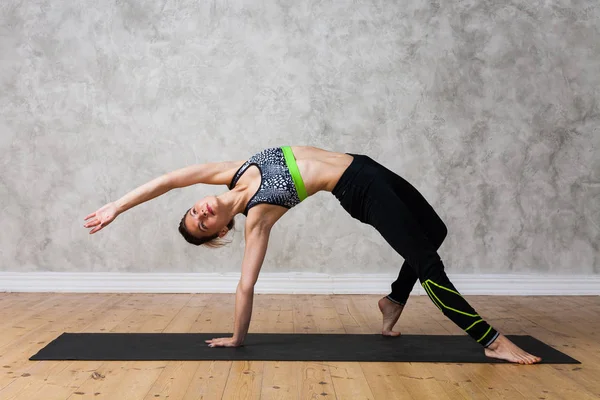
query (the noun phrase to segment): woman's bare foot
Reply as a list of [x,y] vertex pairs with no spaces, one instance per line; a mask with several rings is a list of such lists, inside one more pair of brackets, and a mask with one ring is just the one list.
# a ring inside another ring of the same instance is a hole
[[541,362],[541,358],[530,354],[526,352],[517,346],[502,334],[501,333],[494,342],[485,349],[485,355],[492,358],[496,358],[520,364],[532,364]]
[[391,301],[384,296],[378,303],[379,308],[383,315],[383,322],[382,335],[387,336],[399,336],[402,334],[400,332],[396,332],[392,330],[394,326],[398,320],[402,312],[404,306],[395,303]]

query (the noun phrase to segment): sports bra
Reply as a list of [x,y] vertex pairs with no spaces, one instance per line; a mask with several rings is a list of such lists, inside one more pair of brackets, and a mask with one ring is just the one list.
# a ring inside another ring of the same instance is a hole
[[282,147],[268,148],[250,157],[238,170],[234,175],[228,189],[233,189],[241,176],[251,165],[257,166],[261,175],[261,183],[257,191],[249,201],[245,208],[243,214],[247,216],[248,210],[256,205],[264,203],[282,206],[289,209],[298,204],[308,196],[294,156],[291,147],[287,146]]

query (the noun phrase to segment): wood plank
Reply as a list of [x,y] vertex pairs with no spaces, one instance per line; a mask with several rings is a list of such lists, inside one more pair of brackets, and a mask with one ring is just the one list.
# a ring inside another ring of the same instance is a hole
[[352,399],[371,400],[375,398],[375,396],[370,387],[361,365],[359,362],[331,362],[329,365],[334,389],[337,397],[341,399],[351,398]]
[[[103,390],[97,390],[96,380],[88,380],[76,390],[79,394],[75,393],[67,399],[89,398],[98,398],[95,394],[104,392],[117,393],[123,398],[140,399],[145,397],[166,368],[169,362],[165,361],[129,361],[121,364],[117,374],[113,375],[114,383]],[[164,331],[193,296],[189,294],[177,294],[173,295],[163,295],[151,300],[149,305],[140,310],[139,318],[134,318],[129,322],[125,322],[114,330],[119,332],[119,327],[126,329],[126,332],[137,332],[158,333]]]
[[[294,399],[299,398],[300,389],[302,384],[301,379],[301,373],[304,363],[296,361],[270,361],[264,363],[260,397],[263,400],[275,400]],[[257,296],[259,300],[256,304],[258,310],[264,310],[264,314],[259,316],[257,323],[251,327],[251,332],[294,333],[294,316],[293,297],[288,295],[269,295],[265,294]]]
[[263,376],[260,395],[261,400],[273,400],[294,399],[299,398],[300,388],[302,384],[301,379],[300,380],[304,362],[294,361],[272,361],[264,363]]
[[[15,315],[14,308],[19,308],[22,310],[30,310],[37,307],[44,302],[50,301],[52,297],[57,297],[58,295],[54,293],[0,293],[0,321],[7,322],[14,322]],[[10,321],[6,321],[6,316],[10,316],[13,319]],[[0,325],[1,328],[4,325]]]
[[[319,398],[322,396],[332,396],[336,398],[331,376],[331,372],[328,364],[324,362],[313,362],[301,362],[299,370],[300,376],[299,398],[306,399]],[[294,316],[294,333],[319,333],[319,328],[314,317],[312,305],[316,295],[294,295],[293,302]]]
[[[2,363],[11,367],[13,374],[12,380],[0,390],[0,398],[6,399],[19,398],[36,398],[34,394],[40,391],[42,387],[46,386],[47,372],[57,363],[53,362],[29,361],[28,358],[42,347],[65,331],[72,331],[92,320],[96,314],[101,312],[104,305],[116,300],[114,295],[104,295],[100,298],[95,295],[77,295],[78,299],[73,297],[73,303],[65,303],[60,307],[56,307],[54,312],[48,312],[44,319],[47,323],[23,336],[29,340],[19,340],[12,343],[16,346],[3,357]],[[50,398],[53,394],[44,392],[44,398]],[[72,313],[76,307],[80,307],[80,313]]]
[[63,300],[61,304],[51,308],[42,315],[33,314],[35,322],[23,321],[19,322],[19,325],[15,326],[19,331],[8,330],[3,332],[2,335],[7,335],[6,344],[0,348],[0,363],[5,366],[8,365],[16,372],[22,365],[30,363],[28,359],[31,355],[35,353],[49,342],[61,334],[64,330],[73,329],[86,321],[86,317],[74,315],[72,310],[78,306],[85,307],[84,310],[92,310],[97,309],[106,301],[110,301],[111,296],[106,296],[102,299],[97,300],[91,295],[86,295],[79,298],[72,298],[69,300]]
[[259,399],[262,385],[264,361],[233,361],[229,374],[223,395],[224,399]]
[[[562,350],[580,360],[584,366],[576,365],[539,365],[538,380],[538,388],[544,393],[551,393],[566,399],[572,398],[591,399],[600,397],[600,385],[597,378],[600,374],[599,362],[591,353],[579,350],[577,342],[582,339],[565,332],[564,326],[557,320],[553,323],[548,323],[547,319],[553,317],[541,316],[536,316],[523,306],[524,311],[516,307],[515,312],[520,316],[515,324],[515,329],[519,330],[520,334],[529,334],[560,350]],[[531,388],[534,384],[530,383],[527,387]],[[521,311],[528,316],[520,315]],[[568,347],[560,346],[565,343]],[[543,325],[537,321],[544,321]],[[570,312],[566,308],[564,312]],[[587,360],[591,361],[588,365]]]
[[[86,369],[85,366],[91,363],[96,366],[103,365],[103,362],[91,362],[45,361],[39,363],[37,370],[37,374],[44,374],[44,372],[50,370],[47,374],[49,381],[57,380],[62,384],[60,385],[45,381],[46,385],[38,387],[38,395],[32,394],[33,398],[48,398],[65,399],[73,393],[79,385],[79,382],[89,378],[96,371]],[[126,302],[131,302],[135,303],[135,300],[131,300],[130,295],[120,295],[114,295],[114,303],[111,305],[104,303],[99,303],[100,309],[88,314],[85,309],[80,312],[90,316],[91,325],[97,324],[99,320],[103,320],[107,314],[114,318],[111,314],[111,310],[118,309]],[[51,372],[54,367],[60,371],[55,375]],[[132,310],[128,309],[126,314],[131,314]],[[34,385],[30,390],[37,388]],[[72,329],[72,331],[77,331],[77,329]],[[127,304],[126,307],[131,307]]]
[[[202,361],[193,363],[198,365],[194,375],[188,385],[182,400],[219,399],[224,398],[223,395],[226,383],[227,383],[232,364],[232,361]],[[150,399],[155,399],[155,397],[147,397]],[[164,395],[160,398],[167,399]],[[173,398],[172,395],[169,399]]]
[[413,399],[418,400],[426,398],[424,397],[415,397],[410,393],[405,384],[399,377],[392,363],[382,362],[359,362],[360,366],[372,392],[374,399],[407,400]]
[[[102,361],[41,361],[34,365],[28,372],[44,380],[44,385],[37,387],[38,391],[31,394],[31,398],[38,398],[62,400],[70,396],[87,378],[98,379],[103,379],[96,375],[97,369],[105,363]],[[77,329],[70,330],[74,332],[96,332],[110,329],[131,314],[133,310],[124,304],[131,300],[131,294],[116,294],[109,302],[99,303],[99,307],[93,311],[81,310],[77,312],[86,316],[86,321],[90,321],[90,323]]]
[[[469,385],[465,383],[471,383],[469,377],[461,376],[462,384],[450,383],[447,373],[447,367],[442,367],[436,363],[426,363],[402,362],[393,364],[396,374],[413,398],[450,399],[464,399],[463,393],[466,393],[465,386],[470,387],[472,392],[476,392],[476,384]],[[410,325],[414,329],[413,334],[446,335],[449,331],[440,323],[441,318],[446,319],[437,307],[436,308],[426,295],[415,298],[410,297],[400,318]],[[486,398],[481,392],[480,398]],[[402,340],[401,337],[393,339]]]
[[255,316],[253,312],[251,328],[250,332],[281,333],[294,333],[294,313],[293,300],[292,296],[286,295],[261,294],[256,296],[258,301],[255,305],[255,308],[258,318],[255,322]]
[[[544,366],[540,365],[523,366],[512,364],[489,364],[484,373],[477,374],[477,381],[482,388],[495,391],[490,397],[495,398],[508,398],[516,395],[512,392],[508,393],[507,388],[510,387],[520,394],[521,398],[529,399],[534,398],[559,399],[563,398],[560,394],[548,389],[541,378]],[[485,312],[480,312],[481,315],[498,330],[504,334],[526,334],[521,328],[521,323],[515,318],[514,307],[507,308],[499,307],[487,307]],[[495,324],[495,321],[503,321],[502,328]],[[506,306],[509,300],[507,299],[502,302]],[[495,298],[489,297],[491,303]],[[514,311],[509,313],[509,308]],[[506,317],[506,315],[512,316],[514,317]]]
[[0,330],[2,334],[0,337],[0,354],[4,348],[18,346],[25,335],[31,336],[32,332],[42,327],[46,327],[48,323],[52,323],[55,319],[60,318],[64,315],[69,313],[73,305],[77,304],[81,296],[69,294],[50,294],[47,300],[42,301],[35,305],[30,309],[26,309],[19,307],[20,312],[14,314],[12,318],[7,318],[0,326]]
[[[539,370],[539,366],[521,366],[513,364],[487,364],[485,368],[480,368],[475,376],[475,380],[490,398],[506,398],[512,396],[526,399],[543,397],[547,399],[562,398],[547,391],[544,393],[539,387],[539,380],[536,376]],[[510,312],[511,307],[507,307],[506,299],[487,296],[476,296],[472,303],[480,315],[498,331],[505,334],[515,334],[515,320],[509,316],[515,314]],[[528,373],[520,377],[518,368],[528,368]]]
[[[453,399],[470,399],[474,398],[485,399],[489,398],[485,394],[473,381],[472,377],[462,364],[450,363],[411,363],[411,365],[421,367],[421,374],[429,374],[431,378],[436,382],[448,398]],[[409,324],[420,330],[419,334],[454,334],[456,325],[442,314],[437,308],[432,308],[427,302],[419,301],[416,308],[418,312],[410,314],[412,319]],[[437,324],[431,324],[427,327],[419,328],[420,324],[418,318],[424,312],[429,312],[428,316],[436,316],[433,320]],[[459,334],[465,334],[459,328]],[[450,328],[446,321],[452,325]],[[421,300],[427,300],[424,296]]]
[[345,295],[343,296],[336,296],[332,297],[332,301],[346,332],[350,334],[372,334],[377,332],[373,327],[367,318],[365,318],[364,314],[355,304],[352,299],[352,295]]
[[[262,388],[262,381],[264,374],[265,361],[247,361],[233,361],[231,367],[222,398],[243,399],[259,399]],[[264,332],[268,331],[268,308],[271,307],[268,295],[255,294],[253,298],[253,309],[251,321],[248,332]],[[226,317],[234,323],[235,297],[234,298],[233,307]],[[233,324],[230,333],[233,334]],[[219,351],[219,348],[214,348],[215,351]]]
[[190,329],[190,332],[213,333],[222,333],[233,332],[234,315],[235,307],[235,299],[232,294],[212,294],[208,305],[202,310],[202,314],[195,320]]
[[[108,399],[116,393],[122,398],[143,398],[148,390],[148,385],[154,382],[164,367],[164,362],[104,361],[95,371],[103,378],[94,380],[93,376],[75,384],[78,386],[67,399],[71,400],[80,399]],[[155,294],[136,294],[126,305],[135,310],[111,329],[111,332],[151,332],[158,331],[163,328],[166,320],[165,315],[173,308],[181,309],[181,301],[188,301],[189,295]],[[145,389],[143,395],[138,394]],[[132,397],[135,392],[138,397]],[[172,300],[173,304],[169,305]]]
[[[372,305],[368,304],[368,297],[360,295],[340,295],[332,297],[332,300],[340,319],[348,333],[361,334],[368,334],[381,333],[381,314],[378,309],[374,310]],[[389,399],[410,399],[414,398],[400,378],[395,367],[396,363],[386,362],[359,362],[358,364],[370,390],[372,397],[376,399],[382,398]],[[338,387],[342,386],[341,381],[338,381]]]
[[[200,361],[193,377],[189,385],[183,398],[186,400],[197,399],[201,399],[222,398],[225,388],[227,384],[233,363],[232,361]],[[210,294],[206,304],[191,325],[189,331],[205,333],[232,332],[233,328],[233,320],[235,307],[235,299],[234,294]],[[220,349],[213,349],[217,351]]]
[[[332,381],[336,396],[341,399],[374,399],[374,395],[365,376],[362,368],[360,362],[328,362],[331,375]],[[345,329],[341,319],[337,312],[331,296],[312,297],[312,306],[314,318],[321,333],[344,333]],[[354,306],[363,314],[362,310],[353,302]],[[356,299],[360,296],[352,296],[352,300]],[[346,349],[348,352],[352,349]]]
[[[196,361],[170,361],[163,364],[164,369],[152,384],[144,399],[164,399],[171,398],[180,399],[185,397],[191,384],[194,380],[201,364],[209,364]],[[194,294],[161,332],[167,333],[185,333],[189,332],[192,325],[201,316],[203,311],[208,307],[212,295],[208,294]],[[205,388],[199,387],[198,390],[205,390]],[[221,388],[218,393],[223,393]],[[223,378],[222,383],[226,382]]]

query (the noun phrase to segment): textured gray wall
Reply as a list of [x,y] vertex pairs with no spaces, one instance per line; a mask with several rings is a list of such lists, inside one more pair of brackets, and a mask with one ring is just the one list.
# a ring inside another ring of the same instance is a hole
[[[240,215],[233,243],[223,250],[200,249],[186,244],[175,229],[184,211],[202,195],[222,193],[225,187],[199,186],[171,192],[122,214],[112,225],[91,237],[83,227],[83,216],[156,176],[192,163],[246,158],[267,146],[310,144],[338,151],[366,153],[402,175],[420,189],[447,223],[450,233],[440,252],[450,273],[516,273],[597,274],[600,269],[600,37],[598,0],[492,1],[287,1],[175,1],[3,0],[0,6],[0,269],[6,271],[36,271],[225,272],[238,271],[243,252],[243,219]],[[350,218],[330,194],[321,193],[289,212],[275,227],[263,272],[394,273],[403,261],[372,228]]]

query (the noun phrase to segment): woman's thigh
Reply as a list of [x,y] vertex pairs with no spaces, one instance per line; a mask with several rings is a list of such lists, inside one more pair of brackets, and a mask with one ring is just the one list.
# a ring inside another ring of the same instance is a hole
[[423,195],[408,181],[392,171],[381,165],[381,184],[386,185],[404,204],[421,226],[427,236],[439,247],[447,235],[447,228],[443,221]]
[[439,262],[440,258],[437,252],[438,247],[433,239],[429,236],[421,223],[416,217],[413,209],[388,188],[384,186],[372,187],[369,196],[370,206],[366,222],[375,228],[395,251],[413,267],[418,274],[431,265]]

